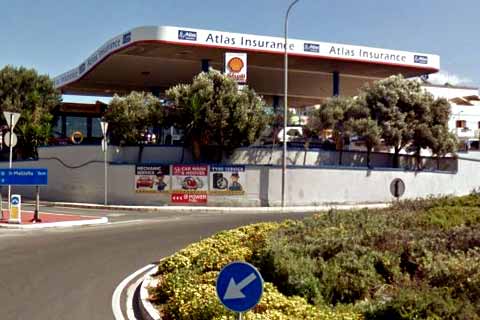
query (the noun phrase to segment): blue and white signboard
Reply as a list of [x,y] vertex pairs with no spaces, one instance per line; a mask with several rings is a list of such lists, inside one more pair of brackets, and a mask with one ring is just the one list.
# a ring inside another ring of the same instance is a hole
[[0,185],[35,185],[33,186],[48,185],[48,168],[14,168],[10,169],[6,169],[0,169]]
[[253,308],[260,300],[263,293],[263,280],[260,274],[256,268],[250,264],[245,262],[232,262],[223,268],[219,274],[217,279],[216,288],[217,295],[222,304],[228,309],[235,312],[245,312]]

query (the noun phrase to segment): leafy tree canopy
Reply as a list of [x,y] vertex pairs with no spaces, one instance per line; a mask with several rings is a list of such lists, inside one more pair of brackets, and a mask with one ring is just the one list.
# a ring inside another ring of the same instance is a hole
[[[23,158],[33,157],[37,157],[37,147],[46,144],[51,135],[53,118],[52,113],[53,109],[61,103],[61,96],[59,91],[54,88],[53,82],[47,75],[39,75],[35,70],[22,67],[17,68],[12,66],[7,66],[0,70],[0,108],[2,112],[6,111],[19,112],[21,116],[15,130],[18,137],[18,150]],[[2,115],[0,122],[6,126],[6,121]]]
[[398,166],[398,156],[400,151],[408,146],[414,149],[419,160],[421,149],[429,148],[434,155],[441,156],[456,151],[456,137],[448,131],[448,120],[450,116],[450,103],[444,99],[436,99],[430,94],[424,91],[419,82],[404,79],[401,75],[390,77],[373,83],[362,88],[355,99],[339,97],[330,99],[318,110],[312,113],[309,124],[313,131],[318,132],[325,129],[332,129],[339,134],[345,136],[355,135],[363,138],[368,151],[381,142],[394,149],[394,166]]
[[106,112],[104,118],[109,124],[109,136],[112,144],[122,145],[135,144],[141,139],[141,134],[145,132],[149,127],[161,124],[164,118],[163,109],[159,99],[150,93],[138,92],[133,91],[129,95],[121,97],[116,94],[109,104]]
[[194,156],[198,161],[201,156],[201,150],[203,146],[210,144],[218,145],[222,151],[229,152],[238,147],[249,145],[257,139],[267,124],[268,117],[266,113],[264,100],[248,87],[239,88],[235,81],[217,71],[213,70],[207,73],[202,73],[195,77],[191,84],[183,84],[177,85],[167,90],[166,95],[173,103],[172,120],[175,126],[184,130],[185,136],[185,141],[191,145],[193,149]]

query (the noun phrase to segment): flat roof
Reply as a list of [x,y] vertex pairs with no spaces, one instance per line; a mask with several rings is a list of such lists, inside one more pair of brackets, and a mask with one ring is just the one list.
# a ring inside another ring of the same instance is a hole
[[[201,59],[208,59],[212,67],[222,71],[224,62],[224,53],[228,51],[248,53],[248,84],[261,94],[282,96],[283,88],[282,74],[283,68],[284,38],[170,26],[147,26],[133,29],[112,38],[76,67],[54,78],[56,87],[66,94],[111,95],[115,93],[127,93],[133,90],[165,89],[175,84],[191,81],[192,77],[201,71]],[[439,55],[306,40],[289,39],[287,47],[290,59],[290,94],[300,102],[314,102],[331,95],[332,74],[335,70],[341,74],[341,93],[354,94],[363,83],[402,73],[406,78],[437,72],[440,68],[440,59]]]

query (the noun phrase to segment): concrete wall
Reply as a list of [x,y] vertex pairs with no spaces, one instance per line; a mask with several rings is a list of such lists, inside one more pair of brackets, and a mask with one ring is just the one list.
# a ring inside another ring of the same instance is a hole
[[[465,161],[461,161],[461,170],[458,174],[423,172],[418,173],[402,171],[393,171],[342,169],[321,169],[293,168],[288,171],[287,181],[288,191],[288,203],[296,205],[308,205],[324,203],[386,202],[394,199],[390,192],[390,184],[396,178],[402,179],[407,187],[403,198],[411,199],[433,195],[466,195],[476,188],[480,187],[480,178],[474,179],[467,178],[469,174],[473,174],[478,169],[480,164],[475,164]],[[270,188],[268,203],[272,205],[279,205],[281,200],[281,193],[280,188]],[[269,181],[271,186],[280,185],[281,181],[281,169],[272,169],[269,173]]]
[[[134,164],[138,162],[145,163],[165,163],[192,162],[192,155],[190,151],[180,146],[159,146],[147,145],[142,148],[138,146],[129,146],[123,147],[113,146],[109,146],[108,151],[108,162]],[[81,145],[77,146],[56,146],[39,148],[39,159],[48,159],[55,158],[59,159],[70,166],[78,166],[93,161],[104,161],[104,155],[99,145]]]
[[[480,153],[463,154],[458,163],[458,173],[419,172],[381,169],[370,170],[354,168],[327,168],[307,166],[289,167],[287,177],[288,205],[312,205],[326,203],[386,202],[393,199],[390,193],[390,184],[393,179],[400,178],[405,182],[406,188],[404,198],[415,198],[433,195],[464,195],[480,187],[480,178],[478,174],[480,167]],[[96,203],[103,203],[104,191],[104,166],[101,153],[87,154],[88,149],[75,147],[73,152],[70,148],[58,149],[59,153],[55,154],[52,148],[40,152],[44,158],[37,161],[15,162],[14,167],[45,167],[49,169],[49,186],[40,188],[42,200]],[[209,196],[209,205],[241,205],[245,206],[264,205],[280,205],[281,197],[281,168],[277,166],[246,165],[247,179],[245,187],[247,194],[243,196]],[[169,194],[156,194],[136,193],[134,189],[135,164],[118,164],[110,163],[109,168],[109,204],[164,205],[169,204]],[[13,192],[19,193],[28,198],[34,198],[34,187],[13,187]],[[80,166],[85,159],[89,159],[90,163]],[[0,166],[7,167],[8,163],[1,163]],[[6,196],[6,186],[1,192]],[[62,158],[62,163],[57,160],[58,156]]]
[[[344,151],[341,153],[337,151],[328,151],[316,149],[311,149],[307,151],[300,149],[293,149],[288,151],[287,158],[288,165],[307,166],[311,166],[338,167],[341,161],[341,167],[367,167],[367,156],[366,152],[358,151]],[[282,165],[282,150],[263,147],[251,148],[240,148],[235,151],[228,161],[233,164],[256,165]],[[436,158],[422,157],[422,167],[426,170],[457,171],[457,161],[450,158],[443,158],[438,161]],[[385,153],[372,153],[370,157],[371,165],[375,168],[391,168],[393,163],[393,155]],[[399,157],[399,167],[403,169],[410,170],[415,169],[415,158],[409,155],[401,154]]]

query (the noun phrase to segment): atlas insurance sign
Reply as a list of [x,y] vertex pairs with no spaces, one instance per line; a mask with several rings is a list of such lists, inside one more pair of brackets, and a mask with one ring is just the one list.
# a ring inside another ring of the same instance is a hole
[[243,53],[225,52],[225,74],[229,77],[233,79],[237,82],[244,85],[247,81],[247,53]]

